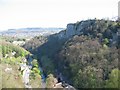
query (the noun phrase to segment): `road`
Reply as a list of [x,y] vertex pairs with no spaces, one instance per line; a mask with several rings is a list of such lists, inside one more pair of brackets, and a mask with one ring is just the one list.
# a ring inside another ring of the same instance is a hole
[[25,64],[26,66],[23,72],[23,81],[26,89],[27,88],[32,88],[30,84],[29,83],[29,79],[30,71],[29,66],[26,65],[26,62]]

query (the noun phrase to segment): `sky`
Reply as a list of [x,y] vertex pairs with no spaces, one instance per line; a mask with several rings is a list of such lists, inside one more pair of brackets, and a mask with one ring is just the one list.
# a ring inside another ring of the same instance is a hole
[[61,27],[65,28],[66,27],[68,23],[74,23],[78,21],[89,19],[93,19],[96,18],[100,19],[105,18],[110,18],[118,16],[118,1],[120,0],[0,0],[0,31],[1,31],[14,28],[18,28],[35,27]]

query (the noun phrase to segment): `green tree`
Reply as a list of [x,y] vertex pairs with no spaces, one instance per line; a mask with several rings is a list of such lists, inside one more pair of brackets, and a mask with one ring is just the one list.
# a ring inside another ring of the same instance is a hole
[[55,70],[54,66],[55,67],[52,60],[46,56],[44,56],[41,58],[41,62],[43,65],[43,67],[45,71],[47,74],[54,73],[54,68]]
[[33,59],[32,64],[33,66],[38,68],[38,63],[36,59]]
[[97,83],[97,78],[95,73],[95,69],[96,68],[89,66],[87,67],[83,70],[80,69],[75,77],[74,76],[74,81],[75,87],[80,88],[97,88],[99,85],[98,81]]
[[46,84],[47,88],[53,88],[55,83],[56,83],[56,81],[53,75],[54,74],[49,74],[46,80]]
[[109,74],[109,78],[110,79],[106,80],[106,88],[118,88],[119,87],[120,89],[119,85],[120,87],[120,70],[118,69],[113,69],[110,75]]
[[109,45],[109,41],[108,38],[105,38],[103,41],[103,43],[107,45],[108,43]]
[[7,54],[6,47],[4,46],[2,46],[2,53],[4,58],[5,56],[6,52]]

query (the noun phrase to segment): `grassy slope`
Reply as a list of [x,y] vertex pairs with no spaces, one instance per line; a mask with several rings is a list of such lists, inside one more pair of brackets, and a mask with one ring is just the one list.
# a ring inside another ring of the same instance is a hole
[[[4,58],[5,57],[1,57],[0,62],[0,70],[1,68],[0,77],[0,82],[1,84],[0,89],[3,88],[24,88],[24,83],[23,83],[21,71],[18,70],[20,66],[18,65],[23,61],[21,61],[23,57],[24,59],[26,55],[30,54],[29,52],[22,48],[17,46],[15,46],[12,44],[1,40],[0,43],[0,54],[2,54],[2,47],[3,47],[2,45],[7,48],[6,50],[14,51],[19,52],[16,54],[18,54],[15,58],[13,55],[10,59],[10,57]],[[33,73],[33,76],[30,77],[30,83],[33,88],[40,88],[41,86],[41,76],[39,74]],[[6,67],[7,68],[12,68],[12,71],[5,72]],[[7,52],[6,54],[8,54]],[[22,53],[24,54],[21,54]]]
[[[20,63],[20,61],[22,57],[18,57],[18,58],[13,57],[10,59],[11,58],[6,58],[6,59],[2,57],[1,57],[0,62],[0,70],[1,68],[0,77],[0,82],[1,84],[0,89],[3,88],[24,88],[24,85],[22,81],[22,75],[19,74],[22,73],[18,70],[19,66],[17,63]],[[1,39],[0,40],[0,55],[2,56],[2,46],[4,43],[4,46],[8,47],[6,46],[11,46],[16,47],[11,44],[6,42]],[[7,68],[12,68],[12,71],[5,72],[6,67]],[[10,49],[12,49],[11,47]]]
[[[24,86],[23,82],[22,81],[22,76],[20,75],[20,71],[18,69],[18,65],[12,65],[4,63],[0,64],[0,66],[2,70],[2,88],[23,88]],[[6,67],[11,68],[12,68],[12,71],[5,72]]]

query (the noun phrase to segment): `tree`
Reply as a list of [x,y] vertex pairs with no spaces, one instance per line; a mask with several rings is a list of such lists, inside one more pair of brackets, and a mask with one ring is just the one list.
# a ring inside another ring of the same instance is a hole
[[103,43],[107,45],[108,43],[109,45],[109,41],[108,38],[105,38],[103,42]]
[[7,53],[6,48],[5,46],[2,46],[2,53],[4,58],[6,54]]
[[56,79],[54,78],[53,74],[49,74],[46,80],[47,89],[48,88],[53,88],[56,83]]
[[41,58],[41,62],[43,66],[44,70],[46,74],[54,73],[55,66],[54,65],[52,60],[46,56],[44,56]]
[[32,63],[33,67],[37,67],[38,69],[38,63],[36,59],[33,59]]
[[106,88],[120,88],[119,85],[120,87],[120,70],[118,69],[113,69],[110,75],[109,74],[109,78],[110,79],[106,80]]
[[87,67],[83,70],[80,69],[77,74],[74,78],[74,81],[73,79],[75,87],[80,88],[98,88],[96,87],[100,86],[98,82],[97,83],[97,78],[95,72],[96,69],[93,67],[89,66]]

